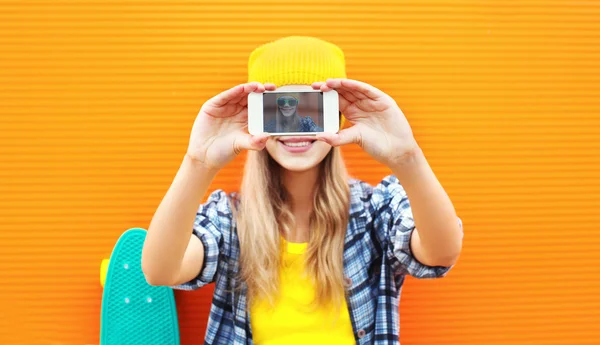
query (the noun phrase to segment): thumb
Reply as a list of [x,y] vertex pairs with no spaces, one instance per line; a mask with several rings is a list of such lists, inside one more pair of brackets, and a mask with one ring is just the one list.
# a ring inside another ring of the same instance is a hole
[[235,136],[233,144],[233,149],[236,155],[240,153],[243,150],[262,150],[266,145],[266,143],[269,137],[269,134],[263,133],[257,135],[253,135],[246,133],[242,133]]
[[353,143],[362,146],[362,139],[361,134],[357,126],[353,126],[342,130],[337,133],[332,133],[324,132],[316,134],[317,139],[325,142],[329,144],[334,147]]

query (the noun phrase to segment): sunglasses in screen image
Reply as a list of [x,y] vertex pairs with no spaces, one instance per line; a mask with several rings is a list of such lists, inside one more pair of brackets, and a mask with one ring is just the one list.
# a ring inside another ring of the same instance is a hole
[[279,107],[283,107],[287,105],[286,104],[289,106],[295,106],[299,103],[297,99],[293,97],[287,96],[283,96],[278,98],[277,99],[277,104]]

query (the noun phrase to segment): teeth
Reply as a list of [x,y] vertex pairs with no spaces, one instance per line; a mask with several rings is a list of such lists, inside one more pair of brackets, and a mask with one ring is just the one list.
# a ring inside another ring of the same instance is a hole
[[302,141],[304,142],[284,142],[284,145],[292,147],[300,147],[307,146],[312,142],[306,141]]

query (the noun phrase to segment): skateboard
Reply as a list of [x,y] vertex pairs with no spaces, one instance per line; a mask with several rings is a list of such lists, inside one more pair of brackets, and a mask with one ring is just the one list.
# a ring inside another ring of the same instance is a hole
[[180,345],[177,313],[173,290],[165,286],[152,286],[147,283],[141,268],[141,253],[146,234],[145,229],[135,228],[122,233],[113,250],[109,260],[105,259],[101,264],[101,274],[100,281],[104,288],[102,298],[100,336],[100,345],[151,345],[155,344],[166,345]]

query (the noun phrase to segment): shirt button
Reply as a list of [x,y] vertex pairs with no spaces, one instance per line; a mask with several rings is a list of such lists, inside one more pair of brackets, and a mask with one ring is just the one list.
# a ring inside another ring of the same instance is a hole
[[344,280],[344,282],[347,288],[351,287],[352,285],[352,279],[348,277],[345,277]]
[[364,329],[360,329],[362,330],[359,330],[357,334],[358,336],[358,338],[362,338],[364,337],[366,333]]

